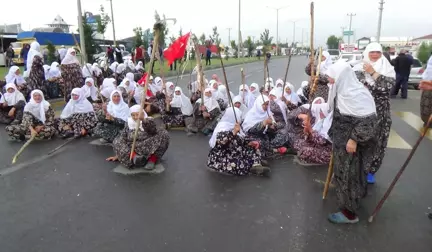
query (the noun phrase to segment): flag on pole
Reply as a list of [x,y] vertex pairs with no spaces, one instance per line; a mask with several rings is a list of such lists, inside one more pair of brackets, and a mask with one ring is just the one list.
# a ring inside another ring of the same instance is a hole
[[190,38],[190,32],[180,37],[175,41],[172,44],[169,48],[164,51],[164,58],[167,59],[168,65],[171,65],[174,61],[183,57],[187,47],[189,38]]

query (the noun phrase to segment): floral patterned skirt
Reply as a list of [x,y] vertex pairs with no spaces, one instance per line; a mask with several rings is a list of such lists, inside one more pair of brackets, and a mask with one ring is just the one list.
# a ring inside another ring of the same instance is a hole
[[420,105],[421,117],[424,123],[426,124],[429,118],[432,113],[432,91],[423,91],[421,97]]
[[91,132],[91,131],[97,124],[97,119],[94,112],[90,112],[92,113],[83,113],[79,114],[77,113],[72,115],[68,118],[64,119],[57,119],[58,130],[59,134],[64,136],[72,134],[76,136],[82,135],[81,134],[81,130],[84,130],[83,129],[87,132]]

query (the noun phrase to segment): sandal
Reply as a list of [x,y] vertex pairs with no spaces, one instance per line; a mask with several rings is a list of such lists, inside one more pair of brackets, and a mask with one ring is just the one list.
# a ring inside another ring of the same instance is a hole
[[351,220],[346,217],[342,212],[336,212],[338,213],[333,213],[328,216],[328,220],[332,223],[337,224],[354,224],[359,222],[359,218],[357,216],[355,219]]
[[370,173],[368,173],[367,176],[367,183],[370,184],[375,184],[376,182],[376,180],[374,174]]

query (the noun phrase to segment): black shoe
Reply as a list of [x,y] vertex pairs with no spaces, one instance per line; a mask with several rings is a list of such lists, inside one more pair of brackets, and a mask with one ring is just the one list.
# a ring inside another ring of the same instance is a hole
[[271,171],[269,167],[264,166],[260,164],[254,164],[250,170],[251,173],[255,175],[264,176],[269,176]]

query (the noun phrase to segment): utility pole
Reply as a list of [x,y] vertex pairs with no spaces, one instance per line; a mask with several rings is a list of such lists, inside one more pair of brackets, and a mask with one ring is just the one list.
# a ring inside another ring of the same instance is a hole
[[239,59],[242,55],[241,44],[241,30],[240,32],[241,28],[241,0],[239,0],[238,5],[239,3],[239,8],[238,13],[239,11],[238,20],[238,57]]
[[116,42],[115,29],[114,17],[113,12],[113,7],[112,0],[107,0],[110,1],[111,15],[111,19],[113,31],[113,40],[114,46],[116,46]]
[[341,31],[342,36],[342,40],[344,40],[344,32],[346,27],[340,27],[342,32]]
[[295,41],[295,30],[296,26],[295,25],[297,21],[291,21],[293,24],[293,42],[292,47],[294,48],[296,44]]
[[348,44],[350,44],[351,33],[352,31],[351,32],[352,24],[352,17],[357,15],[354,13],[350,13],[346,15],[350,17],[349,28],[349,32],[350,34],[348,36]]
[[277,23],[276,24],[276,55],[279,55],[279,44],[278,27],[278,23],[279,17],[278,19],[279,10],[289,7],[287,6],[276,8],[271,7],[267,6],[267,8],[270,8],[276,10]]
[[377,35],[376,42],[378,43],[380,42],[381,28],[382,20],[383,6],[385,2],[382,0],[380,0],[379,5],[380,3],[379,12],[379,17],[378,22]]
[[[80,39],[81,59],[82,63],[88,62],[87,61],[85,43],[84,29],[83,24],[83,18],[81,6],[81,0],[77,0],[78,18],[79,31]],[[71,34],[74,36],[75,36],[75,34]]]
[[230,32],[232,28],[227,28],[228,30],[228,34],[229,32],[228,37],[228,45],[229,47],[231,42],[230,37]]

